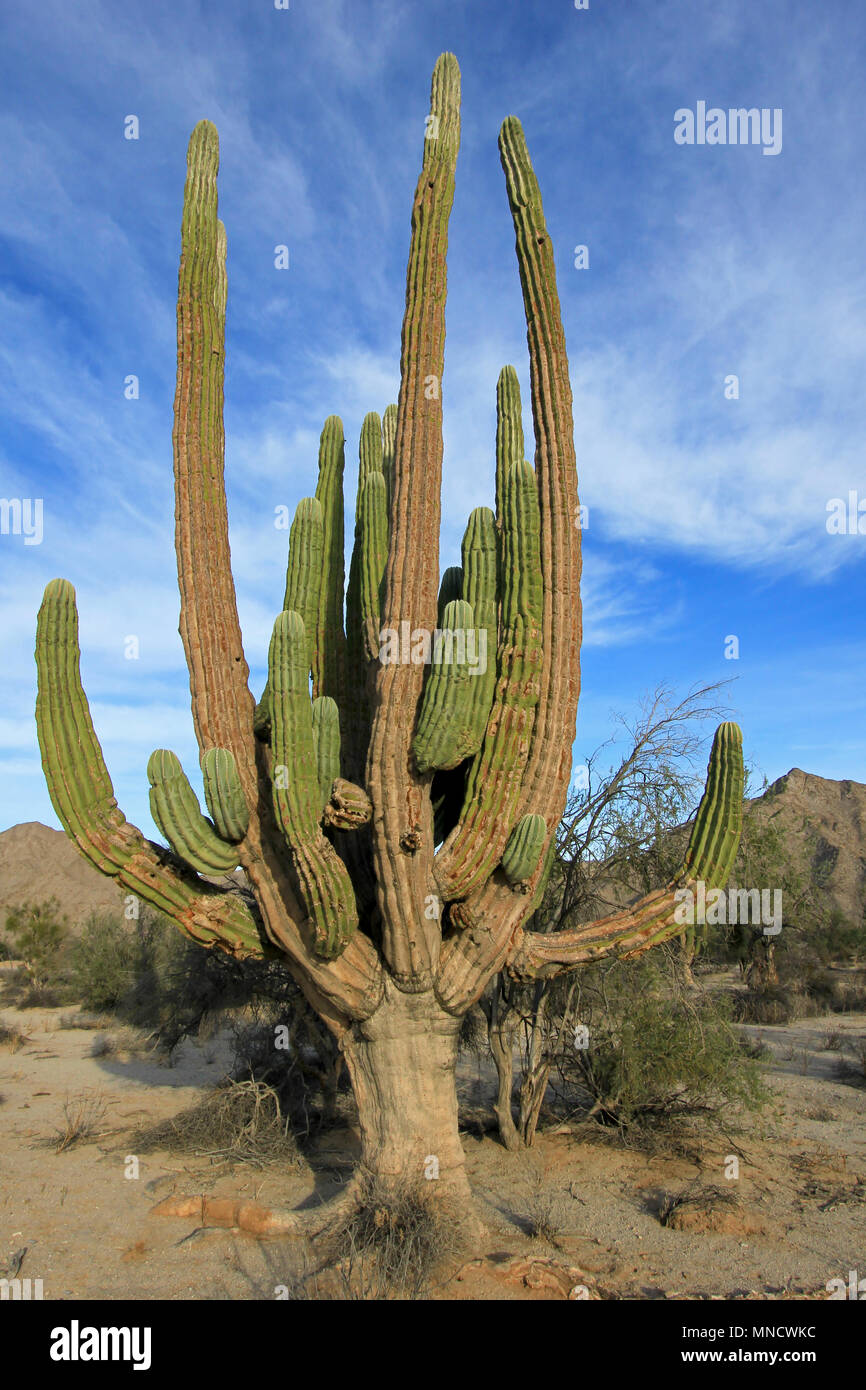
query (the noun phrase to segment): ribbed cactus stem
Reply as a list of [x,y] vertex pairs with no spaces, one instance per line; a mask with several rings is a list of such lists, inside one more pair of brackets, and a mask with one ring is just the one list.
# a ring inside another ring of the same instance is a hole
[[526,460],[509,467],[506,483],[502,537],[502,624],[507,632],[519,619],[540,628],[543,610],[543,585],[540,550],[541,523],[537,480],[533,468]]
[[724,722],[717,727],[710,755],[705,792],[698,811],[683,866],[682,875],[705,882],[709,887],[724,887],[732,873],[738,850],[741,831],[744,772],[741,730],[735,722]]
[[498,606],[498,540],[494,514],[489,508],[479,507],[471,512],[462,543],[463,598],[473,610],[479,659],[479,669],[470,687],[471,706],[469,720],[472,732],[467,753],[474,754],[481,746],[493,700],[497,674]]
[[445,610],[448,603],[459,600],[463,598],[463,566],[450,566],[444,571],[440,584],[437,605],[437,620],[439,628],[443,627]]
[[[382,626],[397,632],[405,620],[415,629],[431,630],[435,623],[441,505],[442,414],[448,231],[460,134],[460,71],[454,54],[441,54],[434,69],[422,168],[413,201],[400,360],[400,388],[395,446],[390,549],[382,591]],[[398,988],[414,993],[430,987],[442,936],[437,921],[425,912],[429,896],[432,829],[423,777],[411,764],[412,733],[424,684],[423,667],[412,662],[382,663],[376,671],[373,718],[366,769],[366,785],[376,810],[373,833],[373,853],[382,926],[381,948]]]
[[360,614],[367,659],[373,662],[377,659],[380,647],[380,590],[388,553],[389,528],[385,480],[381,473],[371,471],[363,484],[360,501],[361,552],[360,557]]
[[364,485],[372,473],[383,474],[383,444],[382,421],[377,412],[373,411],[367,413],[363,420],[359,442],[359,468],[358,495],[359,501],[363,491]]
[[541,806],[557,821],[565,807],[569,778],[569,760],[561,751],[573,745],[580,680],[581,605],[580,601],[581,533],[576,523],[578,501],[571,386],[557,286],[553,249],[545,220],[541,196],[520,121],[511,115],[502,124],[498,143],[515,233],[515,245],[523,295],[529,360],[532,415],[536,446],[535,463],[540,511],[540,572],[543,576],[543,624],[545,647],[539,685],[535,734],[522,778],[521,811],[532,812]]
[[[313,645],[318,622],[323,571],[325,563],[323,515],[321,505],[317,498],[305,498],[298,503],[290,532],[286,582],[283,609],[299,612],[303,619],[308,636],[308,659],[311,672],[315,661]],[[267,683],[255,711],[254,728],[256,735],[263,740],[269,739],[271,723],[269,682]]]
[[169,750],[155,750],[149,759],[147,773],[150,783],[150,807],[154,821],[175,852],[196,871],[208,875],[225,875],[238,866],[237,848],[219,837],[211,822],[202,815],[196,794],[185,774],[178,758]]
[[320,812],[324,809],[330,797],[333,783],[340,775],[340,737],[339,714],[336,704],[330,697],[324,696],[314,700],[312,706],[312,720],[313,738],[320,798]]
[[223,394],[224,390],[226,283],[226,236],[217,214],[218,134],[210,121],[200,121],[189,140],[181,235],[182,248],[178,282],[177,323],[178,356],[173,431],[175,479],[176,542],[181,600],[180,632],[189,669],[193,717],[200,748],[216,746],[230,750],[251,803],[255,796],[254,743],[249,736],[255,702],[248,687],[249,672],[244,654],[231,567],[224,476]]
[[389,516],[390,512],[394,482],[394,457],[397,422],[397,406],[395,402],[387,407],[382,418],[383,455],[382,470],[386,485]]
[[38,677],[36,720],[43,767],[52,803],[63,828],[93,866],[176,921],[190,937],[203,945],[218,945],[237,957],[260,956],[264,951],[262,933],[247,905],[236,894],[220,892],[170,860],[167,851],[145,839],[136,827],[127,822],[118,808],[81,682],[78,619],[74,588],[66,580],[54,579],[46,588],[37,623],[36,658]]
[[291,851],[301,899],[308,914],[316,953],[327,960],[339,956],[359,924],[354,895],[347,869],[319,828],[321,802],[307,664],[307,637],[301,616],[288,610],[277,617],[269,650],[269,677],[272,694],[272,792],[275,815]]
[[312,672],[314,661],[313,645],[320,608],[323,574],[325,570],[325,538],[322,506],[317,498],[305,498],[298,503],[290,532],[288,565],[283,609],[298,612],[303,619],[308,636],[309,666]]
[[473,609],[467,602],[459,600],[447,603],[442,627],[435,636],[431,649],[432,662],[412,751],[419,771],[454,768],[475,750],[479,739],[474,683],[482,678],[479,667],[480,651]]
[[502,858],[502,868],[508,881],[514,886],[522,886],[530,879],[538,865],[544,851],[547,838],[547,825],[543,816],[536,814],[529,814],[520,818],[510,834]]
[[495,496],[496,516],[501,526],[504,513],[507,480],[510,467],[523,463],[525,455],[520,389],[517,373],[513,366],[507,365],[502,368],[497,382],[496,467]]
[[736,842],[741,822],[744,772],[743,767],[741,733],[736,723],[725,723],[717,730],[710,757],[707,779],[682,869],[670,884],[653,892],[621,911],[568,931],[552,933],[528,933],[509,959],[509,971],[518,979],[544,978],[613,955],[629,957],[682,934],[684,925],[679,911],[683,893],[691,891],[698,881],[715,888],[725,885],[736,854]]
[[377,412],[370,412],[364,417],[359,444],[359,479],[357,495],[354,540],[346,599],[347,649],[347,682],[345,715],[344,764],[346,772],[354,777],[362,777],[370,729],[370,706],[367,686],[369,663],[377,658],[379,647],[381,577],[387,560],[389,530],[387,491],[383,473],[383,438],[382,423]]
[[343,503],[344,439],[342,423],[338,416],[331,416],[325,421],[320,440],[316,497],[322,508],[324,559],[319,602],[319,611],[313,648],[313,696],[328,695],[335,699],[339,708],[345,695],[346,661],[343,613],[345,571],[344,558],[344,510]]
[[218,834],[225,840],[239,842],[246,836],[250,818],[233,755],[227,750],[214,748],[206,751],[202,756],[201,761],[206,803]]

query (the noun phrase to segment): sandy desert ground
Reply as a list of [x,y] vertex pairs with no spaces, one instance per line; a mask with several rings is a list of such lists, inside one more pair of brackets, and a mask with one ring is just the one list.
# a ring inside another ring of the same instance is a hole
[[[650,1152],[627,1148],[605,1135],[546,1130],[526,1155],[509,1156],[483,1127],[481,1099],[490,1080],[483,1059],[462,1062],[460,1083],[467,1167],[492,1236],[431,1291],[435,1298],[514,1299],[602,1298],[607,1299],[734,1299],[827,1298],[827,1281],[866,1266],[866,1089],[839,1075],[839,1047],[866,1035],[866,1015],[833,1015],[784,1026],[747,1029],[768,1048],[765,1061],[777,1102],[765,1116],[720,1142],[668,1144]],[[279,1284],[294,1286],[300,1270],[314,1266],[316,1251],[304,1251],[297,1241],[260,1242],[228,1231],[195,1232],[195,1222],[152,1216],[151,1210],[164,1196],[197,1191],[293,1206],[319,1200],[335,1191],[351,1170],[357,1140],[346,1124],[324,1134],[298,1167],[233,1164],[218,1156],[180,1156],[163,1150],[138,1156],[138,1177],[128,1177],[131,1133],[186,1108],[223,1076],[231,1058],[226,1036],[181,1044],[170,1067],[150,1055],[94,1055],[94,1031],[59,1025],[74,1009],[3,1009],[2,1020],[25,1033],[23,1044],[0,1051],[0,1259],[10,1272],[24,1250],[18,1277],[41,1278],[45,1299],[272,1299]],[[101,1116],[94,1136],[58,1153],[55,1138],[66,1102],[94,1096]],[[552,1239],[530,1233],[540,1208],[549,1215]],[[725,1177],[728,1155],[739,1156],[739,1179]],[[684,1192],[688,1196],[662,1224],[664,1208]]]

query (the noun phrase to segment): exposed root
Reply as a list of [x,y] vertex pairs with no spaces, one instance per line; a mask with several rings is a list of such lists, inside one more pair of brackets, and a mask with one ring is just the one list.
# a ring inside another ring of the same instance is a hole
[[268,1208],[259,1204],[203,1195],[167,1198],[152,1208],[151,1215],[195,1219],[197,1229],[222,1228],[236,1233],[241,1232],[261,1238],[276,1236],[319,1237],[329,1233],[342,1224],[358,1209],[360,1198],[360,1182],[353,1178],[339,1195],[317,1207],[290,1211]]

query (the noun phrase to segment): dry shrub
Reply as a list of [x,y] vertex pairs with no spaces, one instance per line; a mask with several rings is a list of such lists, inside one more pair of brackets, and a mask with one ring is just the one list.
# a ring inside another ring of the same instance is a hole
[[733,998],[733,1010],[735,1019],[740,1022],[762,1025],[785,1025],[802,1016],[804,1011],[802,1001],[792,989],[777,985],[773,985],[764,990],[754,990],[738,991]]
[[838,1079],[851,1085],[858,1086],[866,1085],[866,1035],[855,1038],[851,1038],[844,1041],[845,1052],[837,1060],[835,1072]]
[[55,1128],[54,1134],[47,1142],[59,1153],[66,1151],[78,1143],[96,1137],[101,1131],[101,1125],[105,1115],[106,1103],[104,1098],[99,1092],[83,1091],[71,1097],[67,1097],[64,1103],[62,1120]]
[[18,1051],[29,1039],[17,1026],[0,1021],[0,1047],[14,1053]]
[[336,1271],[341,1291],[337,1297],[360,1301],[414,1300],[428,1297],[434,1269],[456,1248],[453,1227],[436,1207],[430,1194],[414,1180],[387,1185],[372,1177],[366,1182],[358,1210],[349,1218],[336,1239]]
[[300,1155],[275,1089],[262,1082],[248,1080],[223,1082],[200,1102],[169,1119],[137,1131],[130,1141],[131,1148],[140,1153],[161,1149],[200,1156],[220,1157],[233,1162],[246,1162],[261,1167],[277,1162],[301,1163]]
[[699,1188],[690,1187],[678,1193],[665,1195],[658,1211],[658,1219],[664,1227],[689,1234],[708,1234],[737,1236],[766,1235],[766,1228],[761,1219],[743,1208],[736,1193],[730,1189],[713,1186]]
[[558,1248],[563,1228],[563,1198],[552,1188],[548,1173],[540,1166],[531,1164],[527,1169],[523,1185],[522,1207],[521,1214],[527,1233],[531,1238],[543,1240]]
[[111,1025],[112,1021],[110,1015],[93,1014],[83,1011],[65,1013],[60,1016],[57,1025],[61,1030],[99,1030]]

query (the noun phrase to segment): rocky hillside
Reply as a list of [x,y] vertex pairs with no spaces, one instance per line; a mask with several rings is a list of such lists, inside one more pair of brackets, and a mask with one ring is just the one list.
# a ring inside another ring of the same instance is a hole
[[72,925],[79,925],[93,910],[114,909],[122,905],[123,895],[110,879],[91,867],[64,833],[36,821],[14,826],[0,834],[0,928],[4,923],[8,910],[27,902],[41,902],[55,896]]
[[[740,886],[773,887],[776,873],[765,876],[766,861],[755,847],[767,829],[779,832],[781,847],[769,856],[775,868],[780,861],[789,865],[802,885],[821,895],[821,907],[832,913],[835,909],[849,925],[862,925],[866,916],[866,785],[851,780],[833,781],[794,768],[768,787],[762,795],[745,803],[743,842],[731,881]],[[612,872],[608,865],[600,864],[592,875],[593,893],[578,911],[576,920],[585,921],[623,907],[647,890],[636,870]],[[668,863],[681,863],[691,829],[690,823],[670,831]],[[760,867],[756,877],[755,859]]]
[[837,909],[852,923],[862,923],[866,914],[866,785],[849,780],[833,781],[794,768],[771,785],[762,796],[748,803],[747,815],[779,830],[794,862],[816,889],[827,895],[827,906]]

